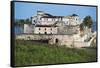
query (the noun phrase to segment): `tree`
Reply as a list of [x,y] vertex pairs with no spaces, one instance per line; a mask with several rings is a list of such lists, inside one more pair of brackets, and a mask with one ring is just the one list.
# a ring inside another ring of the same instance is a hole
[[91,28],[93,22],[91,16],[86,16],[83,21],[84,25],[88,27],[89,28]]
[[24,19],[20,19],[19,22],[20,23],[24,23],[26,21]]
[[25,21],[26,24],[31,24],[31,19],[27,18]]
[[30,18],[24,19],[16,19],[15,22],[16,25],[22,25],[27,24],[31,24],[32,20],[31,22],[32,18],[31,16]]
[[19,25],[23,25],[25,22],[25,20],[23,19],[17,19],[16,21],[15,19],[15,24],[21,26]]
[[84,23],[81,23],[80,26],[80,31],[83,31],[84,29]]

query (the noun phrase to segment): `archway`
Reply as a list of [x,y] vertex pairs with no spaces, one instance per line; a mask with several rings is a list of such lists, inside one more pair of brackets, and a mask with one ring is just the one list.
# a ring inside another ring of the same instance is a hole
[[59,41],[56,37],[55,42],[56,43],[60,42]]

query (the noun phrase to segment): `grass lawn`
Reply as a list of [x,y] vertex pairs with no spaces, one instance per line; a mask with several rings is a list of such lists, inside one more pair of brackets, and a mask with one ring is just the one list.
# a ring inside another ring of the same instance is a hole
[[97,61],[96,48],[83,48],[79,49],[73,48],[68,48],[64,46],[50,45],[49,44],[37,43],[32,41],[28,41],[16,40],[15,45],[15,65],[17,66],[30,65],[34,65],[47,64],[51,64],[66,63],[81,62],[88,62]]

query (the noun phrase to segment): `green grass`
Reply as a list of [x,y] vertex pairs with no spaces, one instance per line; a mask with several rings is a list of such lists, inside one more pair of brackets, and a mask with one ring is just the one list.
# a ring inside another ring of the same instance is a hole
[[96,48],[83,48],[79,49],[73,48],[68,48],[64,46],[50,45],[49,44],[37,43],[32,41],[28,41],[16,40],[15,47],[15,65],[18,66],[29,65],[33,65],[48,64],[53,64],[62,63],[66,63],[81,62],[86,62],[97,61],[96,56]]

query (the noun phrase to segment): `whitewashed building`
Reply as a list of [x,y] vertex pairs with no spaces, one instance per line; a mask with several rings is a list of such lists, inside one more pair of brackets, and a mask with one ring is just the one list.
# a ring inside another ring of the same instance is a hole
[[24,33],[28,33],[41,34],[70,34],[77,33],[79,30],[79,24],[81,23],[79,17],[80,16],[73,14],[75,15],[65,16],[54,16],[50,14],[46,13],[42,11],[37,11],[37,15],[32,17],[32,24],[31,25],[29,24],[25,24],[24,27]]

